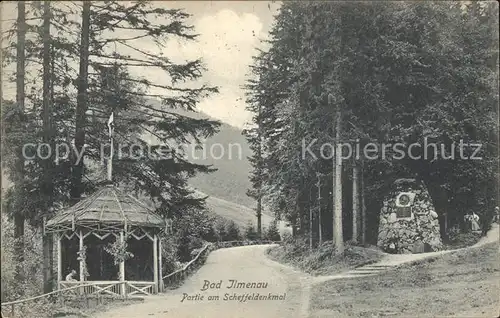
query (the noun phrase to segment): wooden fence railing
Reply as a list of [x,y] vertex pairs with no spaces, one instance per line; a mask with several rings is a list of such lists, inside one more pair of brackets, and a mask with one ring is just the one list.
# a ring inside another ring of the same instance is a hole
[[223,248],[227,248],[231,247],[252,245],[271,244],[279,244],[280,241],[257,240],[255,241],[222,241],[208,244],[203,248],[197,254],[193,259],[180,269],[173,272],[161,278],[161,282],[160,291],[164,293],[166,286],[175,286],[182,282],[186,277],[200,266],[201,266],[210,252],[217,249]]
[[177,284],[182,281],[193,271],[200,265],[204,262],[206,256],[208,255],[210,247],[214,245],[211,244],[207,244],[199,251],[195,257],[182,268],[171,273],[163,277],[162,276],[160,290],[161,292],[165,291],[165,286],[172,286]]
[[280,241],[261,240],[257,240],[251,241],[247,240],[245,241],[222,241],[214,243],[217,249],[218,248],[224,248],[240,246],[256,245],[269,244],[278,244],[282,242]]
[[53,302],[62,306],[67,301],[74,300],[78,300],[78,304],[89,308],[92,300],[97,304],[102,304],[104,299],[125,299],[137,296],[152,295],[154,287],[154,282],[117,281],[102,281],[92,282],[68,281],[59,283],[59,289],[48,293],[28,298],[19,300],[1,303],[1,317],[15,317],[16,311],[16,307],[28,303],[43,299],[49,299]]
[[[83,288],[87,288],[92,286],[95,284],[89,283],[61,289],[44,294],[24,299],[13,301],[1,303],[1,314],[2,318],[5,317],[15,317],[15,309],[16,305],[21,305],[26,303],[33,302],[40,299],[45,299],[53,297],[57,297],[61,302],[64,302],[64,298],[69,295],[77,295],[83,297],[83,294],[76,290],[80,290]],[[10,308],[10,315],[4,314],[4,308]]]

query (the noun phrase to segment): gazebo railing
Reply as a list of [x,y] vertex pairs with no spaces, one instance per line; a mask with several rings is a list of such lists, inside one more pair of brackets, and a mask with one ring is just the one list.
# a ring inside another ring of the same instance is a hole
[[154,294],[154,289],[155,285],[154,282],[129,281],[127,281],[126,288],[126,293],[127,297],[141,295],[150,295]]
[[77,286],[82,286],[82,289],[75,289],[72,293],[83,293],[87,295],[107,295],[115,297],[144,296],[153,295],[155,283],[146,281],[92,281],[92,284],[88,285],[87,282],[73,281],[61,281],[58,288],[62,289]]
[[62,281],[58,283],[60,289],[64,289],[81,286],[79,288],[71,289],[70,292],[75,296],[79,294],[92,295],[98,295],[96,294],[115,296],[122,296],[122,286],[126,285],[126,282],[114,281],[92,281],[91,285],[86,283],[88,282],[73,281]]

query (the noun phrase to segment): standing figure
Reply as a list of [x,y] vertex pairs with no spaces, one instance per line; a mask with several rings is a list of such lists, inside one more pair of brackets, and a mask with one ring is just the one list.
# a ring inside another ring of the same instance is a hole
[[500,222],[500,209],[497,205],[497,207],[495,207],[494,212],[492,223],[500,223],[499,220]]
[[465,213],[464,219],[465,229],[466,232],[470,232],[472,229],[471,220],[472,216],[468,211],[466,215]]
[[471,225],[471,229],[473,232],[477,232],[481,230],[479,223],[479,216],[473,212],[472,213],[470,220]]

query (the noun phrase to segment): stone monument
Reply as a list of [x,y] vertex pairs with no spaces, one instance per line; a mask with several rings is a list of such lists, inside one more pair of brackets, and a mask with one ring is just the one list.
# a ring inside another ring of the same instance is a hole
[[394,182],[393,187],[389,194],[384,200],[380,215],[379,232],[377,245],[385,251],[391,253],[405,254],[410,253],[420,253],[440,250],[442,246],[439,221],[429,194],[424,184],[413,179],[399,179]]

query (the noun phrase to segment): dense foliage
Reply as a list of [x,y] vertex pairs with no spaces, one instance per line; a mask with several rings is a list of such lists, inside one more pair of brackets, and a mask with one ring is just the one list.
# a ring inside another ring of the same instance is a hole
[[[96,2],[28,2],[19,8],[20,19],[5,34],[2,62],[6,70],[17,64],[17,71],[5,76],[5,80],[17,80],[16,86],[26,94],[18,94],[16,102],[3,100],[2,115],[3,142],[2,165],[13,184],[3,195],[3,208],[10,216],[19,220],[15,225],[14,236],[18,241],[24,241],[24,219],[33,227],[40,229],[44,218],[49,218],[55,212],[79,200],[84,194],[94,192],[106,179],[106,164],[109,154],[108,118],[114,114],[114,143],[125,155],[119,156],[116,148],[113,160],[113,182],[129,191],[153,201],[159,214],[172,219],[178,224],[175,241],[180,245],[192,248],[204,233],[203,222],[212,222],[204,213],[204,199],[195,197],[186,182],[198,173],[207,173],[214,170],[206,165],[191,162],[177,146],[200,141],[216,133],[219,123],[213,120],[189,117],[189,113],[195,112],[199,101],[218,91],[214,86],[192,84],[203,75],[204,69],[201,59],[180,61],[168,57],[166,46],[170,40],[194,41],[196,34],[187,21],[190,15],[179,9],[166,9],[145,1],[126,3],[118,1]],[[36,154],[36,146],[44,143],[52,145],[52,153],[42,152],[42,156]],[[159,73],[165,78],[168,85],[155,83],[154,79],[146,75]],[[143,43],[154,45],[166,54],[155,54],[145,49]],[[14,262],[23,263],[24,247],[19,245]],[[158,145],[170,151],[166,157],[158,153]],[[27,156],[21,155],[22,146],[35,145],[27,148]],[[56,159],[55,144],[63,150]],[[190,253],[179,250],[180,257]],[[147,142],[154,139],[152,148]],[[76,154],[84,151],[81,158]]]
[[[258,53],[254,61],[252,72],[253,78],[247,85],[249,110],[253,112],[255,129],[246,134],[255,147],[258,139],[256,132],[262,137],[262,160],[252,160],[254,171],[251,178],[255,189],[263,188],[265,201],[276,213],[298,229],[298,233],[309,233],[309,222],[313,222],[314,238],[319,234],[316,212],[310,220],[309,209],[322,210],[322,230],[327,239],[332,238],[332,161],[319,157],[321,144],[333,142],[335,110],[341,109],[343,126],[340,142],[362,147],[369,142],[379,146],[377,159],[357,158],[345,159],[343,170],[345,189],[343,197],[344,239],[350,238],[352,203],[350,170],[353,164],[364,163],[363,176],[366,186],[364,193],[367,210],[367,237],[372,243],[376,239],[378,218],[382,200],[396,178],[414,177],[426,183],[443,224],[445,213],[449,227],[461,222],[466,211],[474,211],[480,216],[484,228],[488,227],[497,198],[498,188],[498,76],[498,20],[496,3],[406,2],[391,3],[377,2],[316,2],[306,3],[292,2],[283,4],[270,34],[269,49]],[[393,145],[401,142],[401,150],[414,156],[395,159],[397,154],[389,147],[383,159],[380,150],[382,145]],[[302,156],[304,145],[309,145],[314,140],[318,140],[309,148],[319,159],[310,155]],[[476,155],[480,160],[469,159],[476,148],[473,144],[482,144]],[[438,145],[437,155],[431,145],[424,150],[425,142]],[[318,178],[322,180],[320,187],[315,186]],[[467,145],[459,150],[460,141]],[[416,142],[422,147],[409,147]],[[317,200],[319,189],[323,199]]]

